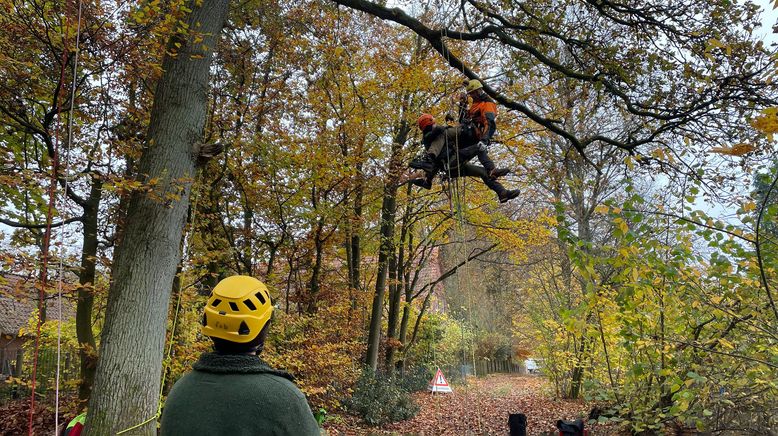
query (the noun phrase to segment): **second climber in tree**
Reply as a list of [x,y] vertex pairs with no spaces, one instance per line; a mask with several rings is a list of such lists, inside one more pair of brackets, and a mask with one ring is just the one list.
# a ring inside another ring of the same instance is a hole
[[[422,114],[416,122],[424,135],[422,140],[426,153],[425,158],[411,163],[410,167],[423,170],[425,174],[410,178],[410,182],[427,189],[431,188],[433,178],[442,169],[446,175],[453,178],[465,176],[474,177],[480,177],[486,185],[498,195],[499,202],[503,203],[519,196],[519,190],[508,190],[499,183],[496,178],[507,174],[510,170],[503,168],[497,168],[487,154],[485,147],[478,143],[460,148],[461,140],[465,134],[463,126],[437,126],[431,114]],[[476,154],[484,167],[468,163]]]
[[429,114],[422,114],[416,122],[423,134],[422,142],[425,148],[425,158],[421,161],[413,162],[411,166],[417,169],[421,169],[427,172],[435,172],[448,164],[455,166],[463,164],[477,156],[479,161],[488,174],[490,178],[494,179],[504,176],[509,173],[509,169],[503,168],[498,168],[488,155],[486,144],[481,141],[474,141],[474,137],[469,126],[463,123],[457,126],[446,126],[436,125],[433,116]]
[[462,106],[466,105],[467,96],[471,97],[472,102],[466,111],[460,110],[460,124],[465,126],[465,131],[471,141],[485,148],[489,145],[496,131],[496,125],[497,107],[494,101],[486,94],[480,81],[475,79],[467,81],[465,85],[467,93],[461,97]]

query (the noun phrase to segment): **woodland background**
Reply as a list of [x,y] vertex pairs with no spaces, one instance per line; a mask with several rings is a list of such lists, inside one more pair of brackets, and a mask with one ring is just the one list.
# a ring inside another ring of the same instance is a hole
[[[51,302],[59,292],[76,315],[61,324],[46,309],[19,334],[40,338],[39,353],[55,353],[58,340],[77,360],[63,389],[72,393],[61,407],[70,413],[89,404],[92,433],[114,432],[148,421],[172,385],[211,344],[199,334],[200,312],[210,289],[224,276],[249,273],[267,283],[277,306],[265,359],[295,374],[314,410],[367,416],[365,391],[392,391],[412,416],[403,383],[423,387],[436,366],[452,368],[488,361],[542,359],[553,397],[594,400],[604,409],[599,420],[615,422],[627,431],[653,433],[673,423],[708,431],[761,432],[778,429],[778,324],[776,262],[778,167],[772,135],[778,132],[774,50],[758,39],[759,9],[749,2],[558,0],[531,2],[395,2],[404,12],[361,0],[278,2],[274,0],[220,1],[65,2],[0,0],[0,208],[2,269],[6,295],[37,286]],[[437,181],[430,192],[400,183],[407,161],[421,151],[415,120],[424,111],[442,120],[465,78],[479,77],[499,104],[498,135],[489,152],[498,163],[515,169],[505,184],[522,190],[519,199],[501,206],[479,180]],[[43,404],[52,404],[51,374],[38,378]],[[35,340],[25,342],[26,367],[33,363]],[[7,385],[30,387],[30,377],[15,377]]]

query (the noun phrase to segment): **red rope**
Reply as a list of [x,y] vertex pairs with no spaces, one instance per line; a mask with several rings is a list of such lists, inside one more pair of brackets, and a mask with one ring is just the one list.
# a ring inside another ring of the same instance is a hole
[[45,302],[45,292],[48,282],[47,278],[48,272],[49,253],[51,237],[51,227],[56,196],[57,177],[59,169],[59,156],[58,152],[60,131],[60,116],[65,87],[65,69],[68,59],[68,53],[65,39],[70,26],[70,20],[65,9],[65,30],[63,34],[63,47],[58,94],[55,108],[56,113],[52,159],[52,170],[50,183],[48,191],[49,198],[42,252],[42,262],[40,276],[40,285],[38,295],[38,310],[31,386],[31,395],[28,426],[28,435],[33,436],[33,421],[35,406],[35,393],[42,321],[41,316]]

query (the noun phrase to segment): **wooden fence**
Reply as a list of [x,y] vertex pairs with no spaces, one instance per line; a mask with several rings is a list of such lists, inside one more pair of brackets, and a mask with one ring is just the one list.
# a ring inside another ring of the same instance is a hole
[[526,374],[526,370],[522,364],[515,363],[509,359],[498,360],[482,359],[476,361],[475,368],[475,374],[478,376],[483,376],[496,373],[519,374]]

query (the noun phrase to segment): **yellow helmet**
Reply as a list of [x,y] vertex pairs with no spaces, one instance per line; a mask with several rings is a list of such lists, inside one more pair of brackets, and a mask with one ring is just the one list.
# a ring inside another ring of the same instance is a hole
[[469,93],[477,90],[482,88],[483,87],[480,81],[476,79],[473,79],[466,83],[466,91]]
[[266,285],[253,277],[237,275],[226,278],[219,282],[213,290],[205,306],[202,333],[207,336],[218,338],[237,343],[246,343],[254,340],[270,319],[273,309]]

